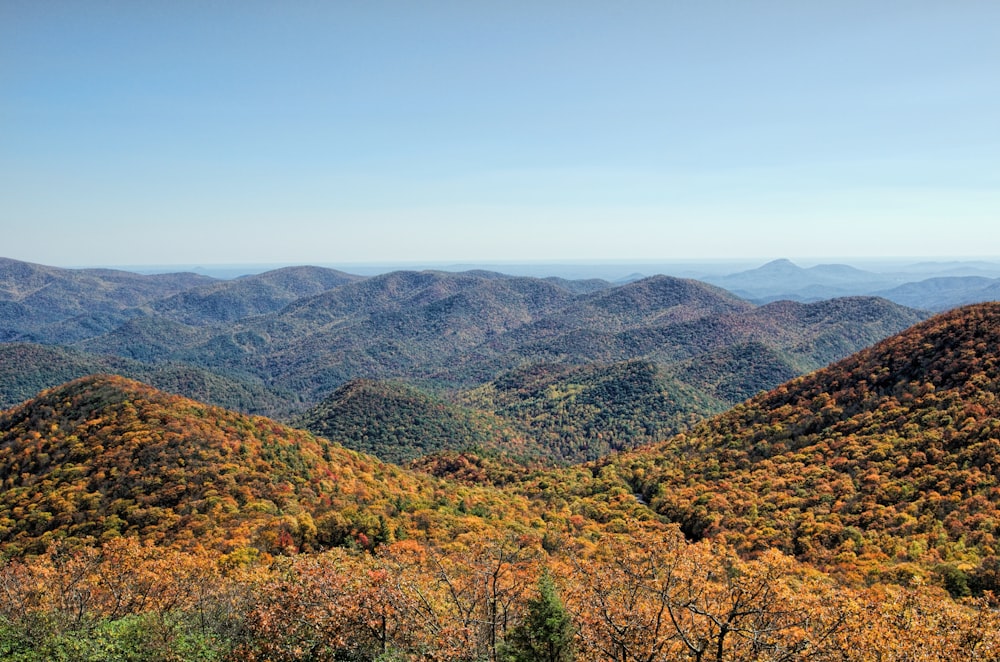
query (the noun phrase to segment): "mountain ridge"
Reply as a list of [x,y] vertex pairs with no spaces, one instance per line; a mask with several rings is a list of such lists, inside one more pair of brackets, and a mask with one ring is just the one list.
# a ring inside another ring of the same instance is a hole
[[913,573],[926,578],[929,573],[949,573],[982,586],[996,561],[997,545],[990,525],[1000,513],[1000,484],[992,467],[1000,466],[1000,303],[974,305],[939,315],[821,370],[792,380],[666,442],[602,460],[659,513],[680,524],[691,537],[720,536],[744,552],[774,547],[828,570],[842,569],[858,578],[865,573]]
[[[923,314],[878,300],[857,298],[810,304],[755,305],[714,286],[693,280],[659,275],[616,286],[605,283],[569,283],[476,270],[456,273],[403,271],[364,278],[316,267],[293,267],[228,281],[215,282],[120,310],[66,318],[45,327],[48,333],[74,339],[65,350],[84,354],[52,356],[55,365],[32,368],[24,362],[40,352],[7,353],[33,376],[29,379],[7,371],[8,382],[0,381],[0,402],[13,403],[31,394],[23,385],[54,386],[69,377],[82,376],[85,363],[95,371],[121,372],[171,390],[256,414],[280,415],[285,421],[315,405],[340,386],[355,379],[400,380],[454,397],[531,364],[605,367],[637,360],[655,365],[664,384],[672,404],[655,405],[677,425],[656,428],[667,434],[794,375],[822,366],[920,319]],[[541,445],[562,456],[575,431]],[[567,455],[575,460],[590,456],[591,450],[580,448]],[[597,449],[619,447],[589,436]],[[684,414],[676,409],[681,401],[693,408]],[[613,409],[626,403],[605,401]]]

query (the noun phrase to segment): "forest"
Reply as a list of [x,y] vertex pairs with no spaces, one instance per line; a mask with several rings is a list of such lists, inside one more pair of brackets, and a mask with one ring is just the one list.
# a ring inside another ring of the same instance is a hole
[[[511,326],[435,378],[350,378],[315,402],[299,402],[284,422],[161,390],[128,370],[170,374],[252,400],[255,389],[228,391],[228,384],[256,384],[279,400],[286,391],[170,357],[158,362],[20,341],[2,346],[21,371],[49,359],[70,378],[0,412],[0,660],[379,660],[558,661],[1000,660],[1000,554],[997,547],[1000,450],[1000,303],[976,304],[931,317],[805,375],[768,368],[843,350],[837,335],[792,333],[802,347],[718,343],[727,334],[760,339],[765,332],[748,320],[767,316],[770,328],[859,310],[859,302],[830,302],[807,310],[785,301],[760,310],[717,295],[696,285],[655,280],[623,293],[588,285],[582,293],[484,276],[397,275],[379,285],[348,278],[326,290],[323,307],[288,290],[328,286],[326,272],[293,273],[271,281],[250,309],[282,307],[283,314],[253,322],[279,339],[290,319],[346,327],[368,323],[336,306],[377,308],[381,321],[414,315],[412,296],[429,302],[427,334],[447,316],[476,319],[484,304],[465,289],[561,303],[543,319],[514,324],[509,314],[485,325]],[[734,361],[745,366],[741,375],[768,374],[783,381],[762,392],[725,371]],[[575,360],[608,339],[648,351]],[[559,358],[550,352],[567,333],[578,341]],[[600,321],[601,341],[571,331]],[[191,311],[218,294],[181,298]],[[423,354],[397,357],[403,366],[439,351],[427,346]],[[262,344],[258,358],[264,365],[278,357]],[[510,367],[510,347],[531,361]],[[175,277],[166,281],[177,298],[186,284]],[[457,374],[489,376],[457,384]],[[208,343],[229,356],[236,346]],[[259,342],[245,335],[240,353]],[[886,309],[864,302],[868,315]]]

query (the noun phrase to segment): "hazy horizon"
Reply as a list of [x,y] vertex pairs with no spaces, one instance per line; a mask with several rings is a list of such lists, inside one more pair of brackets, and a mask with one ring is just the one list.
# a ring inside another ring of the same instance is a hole
[[387,262],[292,262],[170,264],[82,264],[46,265],[70,269],[108,268],[145,274],[190,272],[227,279],[289,267],[307,266],[329,268],[363,276],[372,276],[399,270],[436,270],[450,272],[485,270],[517,276],[546,277],[559,277],[575,279],[597,278],[620,280],[636,275],[647,276],[660,274],[682,277],[722,276],[758,268],[777,260],[788,260],[802,269],[825,265],[845,265],[875,273],[912,273],[945,271],[951,266],[967,266],[980,265],[1000,276],[1000,256],[961,258],[933,256],[913,256],[909,257],[825,258],[792,257],[696,259],[682,260],[635,260],[619,259],[580,261],[572,260],[504,261],[465,261],[445,262],[423,261]]

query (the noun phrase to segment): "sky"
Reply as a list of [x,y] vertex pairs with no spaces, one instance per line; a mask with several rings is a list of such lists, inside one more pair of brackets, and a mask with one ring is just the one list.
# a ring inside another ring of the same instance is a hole
[[173,264],[655,260],[851,256],[1000,256],[1000,6],[995,0],[855,0],[541,1],[232,1],[0,0],[0,256],[58,266]]

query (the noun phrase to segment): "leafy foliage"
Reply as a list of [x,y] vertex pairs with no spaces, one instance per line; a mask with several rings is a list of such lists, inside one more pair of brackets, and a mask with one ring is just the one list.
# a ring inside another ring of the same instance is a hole
[[297,425],[356,450],[375,455],[383,460],[401,464],[411,460],[445,450],[518,453],[524,454],[525,446],[523,439],[500,420],[480,412],[444,402],[412,387],[399,383],[376,382],[369,380],[355,380],[343,386],[296,421]]
[[1000,343],[1000,304],[984,304],[941,315],[830,367],[758,397],[668,442],[608,461],[608,467],[662,515],[681,524],[686,534],[695,539],[721,536],[746,553],[774,547],[855,580],[877,577],[938,582],[959,597],[973,586],[994,591],[1000,494],[995,467],[1000,466],[1000,371],[996,350]]
[[504,519],[525,510],[522,500],[468,487],[445,490],[437,481],[347,450],[338,445],[260,417],[248,417],[159,392],[141,384],[118,377],[97,376],[74,381],[0,415],[0,548],[11,554],[41,551],[54,542],[75,546],[126,536],[172,545],[205,545],[226,551],[252,546],[266,553],[282,553],[338,545],[355,545],[368,548],[391,540],[419,535],[430,538],[445,537],[479,526],[495,526],[465,515],[471,511]]
[[[147,277],[119,272],[59,270],[9,261],[0,277],[0,339],[72,344],[47,352],[28,344],[0,346],[9,360],[0,371],[0,404],[8,406],[72,378],[102,372],[139,379],[163,389],[239,411],[289,420],[356,379],[404,381],[427,386],[452,403],[439,423],[416,422],[406,399],[388,399],[371,423],[381,429],[366,440],[336,424],[328,431],[353,446],[401,462],[419,453],[470,449],[469,441],[485,453],[499,452],[560,462],[585,460],[667,436],[789,377],[826,364],[915,321],[920,314],[872,298],[804,305],[785,302],[758,307],[702,282],[657,276],[618,286],[605,283],[510,277],[490,272],[397,272],[366,278],[313,267],[293,267],[219,283],[191,275]],[[522,388],[504,390],[503,382],[535,370],[553,375],[552,393],[545,395]],[[331,411],[327,403],[306,418],[318,425]],[[405,421],[413,422],[412,433],[389,432]],[[475,414],[453,408],[455,401],[481,409]],[[391,437],[400,437],[406,450],[392,450]],[[487,392],[497,384],[498,402]]]
[[541,446],[546,457],[561,462],[576,462],[590,460],[668,436],[694,423],[705,413],[723,410],[722,404],[661,375],[656,365],[646,362],[635,361],[609,365],[596,364],[584,366],[542,364],[508,372],[484,386],[463,394],[462,401],[493,413],[525,432]]
[[[859,589],[839,585],[774,550],[748,562],[721,543],[687,543],[675,527],[648,527],[635,537],[601,535],[590,552],[578,549],[548,555],[528,541],[510,537],[480,538],[446,548],[409,540],[386,545],[371,553],[341,549],[268,560],[213,556],[203,551],[173,551],[124,539],[74,551],[50,549],[40,556],[0,563],[0,653],[12,660],[243,660],[247,661],[434,660],[449,662],[507,659],[606,661],[685,659],[736,662],[813,659],[822,662],[903,661],[953,659],[992,660],[1000,653],[1000,619],[988,601],[957,604],[939,590],[878,585]],[[557,582],[564,590],[565,608],[552,589]]]
[[723,404],[702,397],[681,385],[662,377],[655,365],[638,361],[608,366],[538,365],[508,373],[486,385],[460,394],[458,405],[399,382],[351,381],[294,422],[299,426],[352,448],[397,464],[448,451],[514,459],[521,464],[554,464],[595,459],[615,451],[633,447],[668,436],[699,420],[694,412],[720,410]]
[[[669,440],[585,465],[508,475],[505,486],[460,484],[407,471],[263,418],[247,417],[160,392],[118,377],[89,377],[49,391],[0,415],[0,543],[7,559],[0,564],[0,652],[12,659],[468,660],[515,658],[542,640],[566,642],[568,616],[577,660],[838,660],[998,659],[1000,624],[993,595],[1000,566],[995,550],[996,486],[1000,305],[990,303],[942,315],[813,375],[793,381]],[[526,395],[582,383],[576,394],[614,403],[615,374],[656,394],[657,372],[638,362],[590,375],[563,367],[507,375],[521,392],[505,401],[493,391],[491,403],[514,407]],[[488,462],[453,452],[424,461],[435,466],[451,461],[459,473],[497,475]],[[419,394],[396,388],[388,393],[425,403]],[[554,585],[566,611],[557,608]]]
[[[458,390],[440,397],[400,383],[352,381],[312,412],[311,428],[401,462],[419,455],[411,472],[264,418],[239,415],[114,376],[83,377],[0,413],[0,655],[5,659],[404,660],[566,659],[572,649],[577,659],[830,660],[998,659],[997,618],[1000,436],[1000,303],[974,306],[937,317],[812,375],[785,384],[703,424],[693,419],[882,337],[916,315],[872,298],[756,306],[695,282],[656,277],[621,287],[515,279],[487,273],[402,273],[343,283],[326,271],[295,270],[189,292],[186,277],[147,281],[105,272],[70,275],[10,261],[0,263],[0,315],[10,338],[34,328],[40,337],[85,339],[78,346],[118,354],[111,358],[24,343],[0,346],[12,394],[104,366],[223,400],[280,410],[359,375],[407,376]],[[592,464],[545,471],[512,463],[512,457],[568,461],[599,458]],[[67,303],[87,286],[96,290],[88,312]],[[629,450],[687,428],[667,441]]]
[[288,394],[275,392],[254,378],[225,377],[204,369],[181,363],[165,363],[150,365],[134,360],[111,356],[96,356],[67,348],[25,343],[0,343],[0,382],[3,386],[0,408],[7,408],[33,397],[46,388],[93,374],[116,374],[143,382],[162,390],[216,405],[239,412],[280,418],[288,414],[296,398]]

